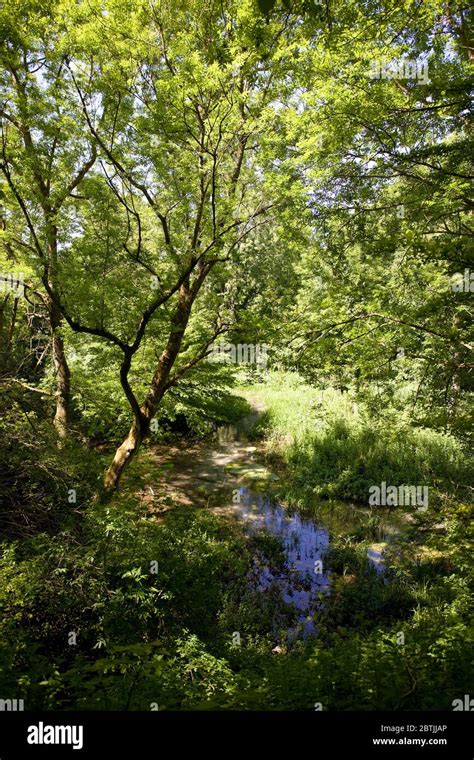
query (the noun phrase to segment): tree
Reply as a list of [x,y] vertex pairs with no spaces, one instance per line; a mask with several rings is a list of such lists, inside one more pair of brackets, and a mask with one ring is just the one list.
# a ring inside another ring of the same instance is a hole
[[[55,332],[62,316],[74,332],[100,337],[121,352],[120,380],[133,414],[133,422],[105,477],[106,489],[116,489],[122,471],[138,450],[163,395],[206,356],[211,342],[229,326],[219,318],[223,298],[214,298],[211,309],[206,305],[208,326],[204,336],[183,354],[183,341],[197,300],[214,270],[219,281],[239,262],[239,247],[262,223],[276,203],[262,167],[266,159],[259,142],[278,116],[271,103],[294,65],[290,41],[301,33],[283,9],[270,23],[252,3],[196,2],[172,3],[88,3],[86,18],[83,7],[52,9],[53,29],[68,29],[64,40],[23,57],[24,81],[15,76],[10,105],[3,118],[16,130],[4,155],[3,170],[11,190],[24,215],[42,270],[41,280],[48,296]],[[106,291],[106,266],[100,296],[89,285],[87,270],[112,253],[115,266],[125,265],[112,287],[114,298],[129,287],[128,273],[140,271],[137,292],[125,313]],[[161,347],[144,399],[140,400],[130,381],[131,364],[151,339],[158,339]],[[87,238],[87,221],[98,217],[105,192],[108,198],[107,251],[101,242],[93,252]],[[69,380],[60,336],[54,343],[62,400],[66,400]],[[82,136],[70,153],[60,152],[62,170],[54,190],[52,184],[59,146],[71,144],[77,132]],[[29,172],[25,178],[15,167],[21,138]],[[15,46],[5,64],[17,72],[19,53]],[[51,103],[44,97],[44,79],[58,90]],[[87,150],[90,155],[72,177],[70,169]],[[31,77],[32,67],[41,63],[41,73]],[[69,254],[58,251],[58,235]],[[32,139],[38,128],[42,138]]]
[[316,48],[304,85],[305,109],[292,159],[306,179],[313,216],[313,243],[301,261],[300,274],[304,282],[288,323],[288,359],[315,378],[335,378],[345,386],[353,382],[371,392],[376,382],[390,393],[401,383],[411,386],[410,398],[420,421],[466,431],[468,398],[472,388],[472,318],[469,292],[453,292],[451,280],[470,266],[472,242],[472,212],[470,152],[472,140],[468,125],[470,80],[466,12],[462,4],[446,5],[434,2],[418,7],[408,2],[381,15],[376,34],[367,21],[365,8],[354,14],[354,27],[343,29],[331,53]]
[[[67,76],[66,57],[62,48],[63,34],[54,17],[54,2],[48,5],[32,3],[30,8],[2,8],[1,92],[2,98],[0,111],[2,138],[0,169],[6,182],[5,237],[13,261],[26,252],[26,258],[35,268],[42,280],[47,292],[45,300],[51,332],[52,355],[56,379],[56,410],[54,420],[59,436],[64,437],[68,426],[70,398],[70,375],[61,328],[62,318],[58,303],[60,246],[59,227],[61,215],[65,213],[75,191],[94,164],[96,158],[95,145],[80,130],[76,105]],[[13,221],[8,201],[13,202],[22,213],[24,229],[9,225],[8,217]]]

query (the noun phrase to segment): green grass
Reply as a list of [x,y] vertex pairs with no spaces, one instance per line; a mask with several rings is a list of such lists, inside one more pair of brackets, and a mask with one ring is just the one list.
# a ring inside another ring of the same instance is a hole
[[282,462],[291,474],[284,496],[288,500],[301,506],[309,506],[318,499],[338,498],[368,504],[370,486],[382,483],[398,486],[404,484],[430,487],[430,505],[437,506],[448,496],[467,498],[474,473],[473,461],[463,446],[453,436],[426,429],[411,426],[405,417],[398,417],[389,409],[384,416],[374,417],[349,394],[327,389],[323,391],[308,386],[297,375],[290,373],[272,373],[266,382],[254,387],[253,391],[267,406],[256,431],[265,436],[269,455]]

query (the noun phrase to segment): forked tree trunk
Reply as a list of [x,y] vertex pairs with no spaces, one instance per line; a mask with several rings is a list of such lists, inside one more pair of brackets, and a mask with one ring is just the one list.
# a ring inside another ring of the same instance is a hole
[[191,293],[188,287],[184,285],[180,287],[178,304],[172,319],[171,329],[166,346],[161,355],[146,397],[140,409],[141,413],[140,419],[135,419],[125,439],[116,451],[114,458],[104,477],[104,486],[107,491],[115,491],[118,487],[121,475],[137,453],[143,440],[149,432],[150,423],[154,416],[157,408],[166,391],[167,382],[172,368],[178,355],[196,293]]

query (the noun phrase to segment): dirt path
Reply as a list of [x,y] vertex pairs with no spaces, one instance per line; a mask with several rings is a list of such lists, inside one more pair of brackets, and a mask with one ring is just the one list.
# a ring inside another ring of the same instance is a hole
[[253,410],[242,418],[234,425],[226,425],[218,429],[215,440],[193,443],[185,441],[168,445],[156,445],[147,452],[147,470],[150,474],[147,487],[141,492],[141,499],[148,504],[151,510],[162,513],[177,505],[207,506],[217,508],[226,494],[246,483],[257,487],[261,484],[276,479],[261,463],[262,446],[257,442],[249,441],[249,435],[265,408],[262,402],[255,396],[245,395]]

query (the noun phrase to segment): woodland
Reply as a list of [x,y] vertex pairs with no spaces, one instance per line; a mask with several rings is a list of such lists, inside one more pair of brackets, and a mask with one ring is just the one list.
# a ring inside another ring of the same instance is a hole
[[459,710],[472,690],[473,343],[472,38],[468,2],[453,0],[8,0],[0,10],[0,701],[22,699],[27,710],[285,710]]

